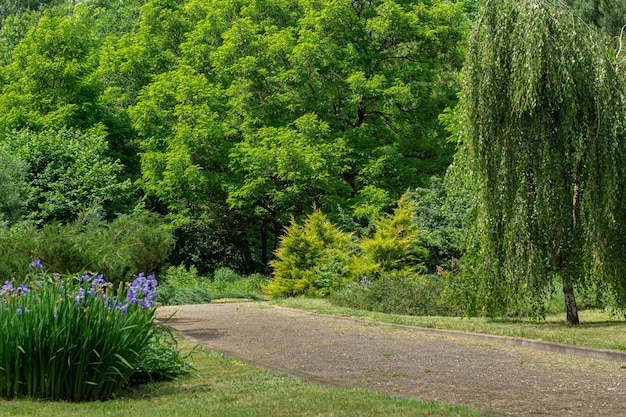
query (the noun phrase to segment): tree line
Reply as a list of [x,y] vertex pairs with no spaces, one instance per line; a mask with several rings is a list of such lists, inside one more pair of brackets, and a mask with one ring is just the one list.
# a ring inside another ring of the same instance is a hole
[[[80,221],[110,222],[141,207],[166,217],[177,243],[167,262],[196,267],[203,274],[225,265],[243,273],[270,272],[269,264],[286,227],[319,210],[346,233],[365,233],[410,190],[429,188],[432,176],[446,177],[443,187],[474,210],[466,222],[481,226],[464,231],[470,254],[464,264],[480,280],[467,279],[467,286],[485,288],[483,300],[470,303],[479,309],[487,299],[495,314],[506,309],[507,301],[526,291],[538,301],[547,286],[539,277],[561,272],[565,289],[585,281],[566,257],[596,271],[622,249],[599,220],[602,216],[623,224],[614,208],[622,188],[612,180],[621,176],[614,160],[585,159],[589,155],[615,155],[622,144],[621,84],[609,74],[621,74],[619,64],[626,7],[618,0],[529,1],[527,7],[495,1],[409,0],[138,0],[26,1],[0,0],[0,181],[0,218],[9,229],[25,222],[35,226]],[[589,251],[576,243],[598,241],[609,242],[603,250]],[[592,222],[583,239],[569,233],[588,220]],[[581,145],[594,128],[602,141]],[[543,171],[560,166],[570,167],[552,177]],[[570,190],[585,180],[585,191],[577,197]],[[607,209],[589,205],[592,192]],[[542,30],[562,34],[558,44]],[[442,224],[433,214],[421,224]],[[505,243],[507,236],[519,237],[524,243]],[[519,143],[538,154],[520,154]],[[506,22],[512,34],[503,34],[499,21]],[[558,214],[563,221],[540,220]],[[598,90],[613,102],[599,101]],[[558,262],[547,262],[549,251]],[[554,140],[556,148],[541,147]],[[523,259],[538,260],[523,266]]]

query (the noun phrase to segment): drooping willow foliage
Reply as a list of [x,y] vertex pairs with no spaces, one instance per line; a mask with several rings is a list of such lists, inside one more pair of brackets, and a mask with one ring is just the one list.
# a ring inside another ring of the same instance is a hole
[[608,51],[594,31],[588,27],[562,2],[545,0],[487,0],[478,14],[470,43],[465,72],[461,107],[463,147],[457,163],[465,163],[463,170],[478,194],[467,277],[476,297],[470,304],[494,315],[514,312],[523,303],[533,306],[535,315],[543,315],[541,307],[557,273],[562,278],[569,322],[578,323],[573,289],[592,285],[612,295],[623,307],[626,303],[626,115],[624,77],[615,61],[616,51]]

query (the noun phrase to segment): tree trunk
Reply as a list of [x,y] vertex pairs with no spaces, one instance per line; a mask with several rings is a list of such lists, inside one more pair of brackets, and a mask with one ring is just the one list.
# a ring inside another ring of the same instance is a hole
[[261,228],[261,268],[262,274],[266,275],[268,270],[268,234],[267,227],[268,227],[266,222],[264,222]]
[[566,314],[568,323],[574,325],[579,325],[579,319],[576,301],[573,286],[565,270],[565,268],[561,268],[560,274],[561,276],[563,288],[563,292],[565,299]]
[[[575,325],[579,324],[579,320],[573,285],[569,276],[562,258],[561,262],[560,271],[565,301],[567,320],[570,324]],[[573,224],[572,230],[573,232],[572,239],[574,242],[579,238],[580,224],[580,214],[581,184],[581,176],[583,165],[583,159],[579,157],[574,178],[573,201],[573,212],[572,210]],[[568,259],[573,259],[570,252]],[[575,256],[579,255],[577,252]]]

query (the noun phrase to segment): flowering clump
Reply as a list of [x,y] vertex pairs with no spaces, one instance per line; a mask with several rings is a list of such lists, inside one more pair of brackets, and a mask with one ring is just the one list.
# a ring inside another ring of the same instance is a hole
[[147,276],[147,278],[143,272],[138,275],[136,275],[134,281],[127,285],[127,296],[124,300],[124,303],[136,305],[140,305],[145,308],[154,307],[159,296],[157,292],[157,285],[158,283],[153,274]]
[[75,401],[105,399],[127,382],[141,361],[140,355],[149,344],[155,333],[154,315],[157,297],[157,282],[153,274],[146,276],[142,273],[136,276],[132,283],[123,283],[116,289],[99,274],[84,274],[79,277],[45,273],[39,259],[30,262],[30,272],[24,284],[6,280],[0,288],[0,334],[12,336],[0,339],[0,397],[11,398],[19,395],[51,399],[62,399]]
[[43,266],[40,260],[38,259],[32,259],[29,265],[29,269],[32,271],[39,271],[43,269]]

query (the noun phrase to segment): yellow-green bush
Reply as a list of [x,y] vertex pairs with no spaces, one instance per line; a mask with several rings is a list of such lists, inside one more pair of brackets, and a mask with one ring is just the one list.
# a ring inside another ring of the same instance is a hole
[[275,253],[276,257],[271,263],[273,270],[273,279],[263,288],[270,297],[285,296],[291,296],[303,294],[316,295],[327,295],[347,283],[347,273],[346,266],[349,258],[355,249],[350,235],[344,233],[332,224],[323,213],[317,210],[306,218],[303,225],[299,225],[293,220],[281,240],[279,249]]
[[352,280],[357,281],[364,276],[373,277],[379,277],[393,271],[412,272],[419,266],[428,255],[428,251],[420,245],[419,231],[414,223],[415,209],[414,203],[408,196],[406,192],[398,202],[397,207],[391,215],[384,216],[374,220],[375,230],[374,236],[362,238],[359,247],[359,251],[350,260],[348,267]]

